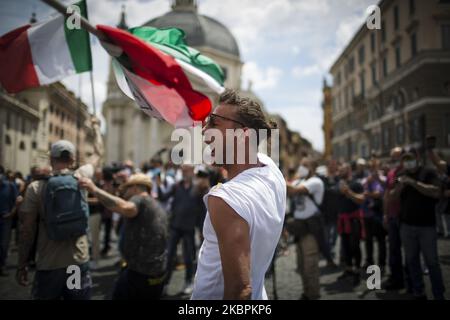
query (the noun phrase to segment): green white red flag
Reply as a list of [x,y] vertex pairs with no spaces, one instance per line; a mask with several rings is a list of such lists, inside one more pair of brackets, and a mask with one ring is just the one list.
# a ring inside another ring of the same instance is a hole
[[[15,93],[30,88],[52,83],[74,74],[92,70],[91,52],[88,32],[83,29],[69,29],[65,23],[67,19],[61,14],[56,14],[48,19],[37,23],[23,26],[7,33],[0,37],[0,84],[10,93]],[[80,9],[80,14],[87,18],[87,9],[85,0],[75,3]]]
[[161,29],[146,27],[133,28],[128,31],[98,24],[97,28],[104,33],[112,44],[120,48],[121,55],[113,60],[113,66],[118,84],[123,92],[135,101],[144,112],[151,116],[165,120],[177,127],[185,127],[192,126],[195,121],[202,121],[210,114],[215,99],[223,90],[224,77],[223,72],[219,65],[211,59],[201,54],[196,50],[187,46],[184,40],[184,31],[175,28]]

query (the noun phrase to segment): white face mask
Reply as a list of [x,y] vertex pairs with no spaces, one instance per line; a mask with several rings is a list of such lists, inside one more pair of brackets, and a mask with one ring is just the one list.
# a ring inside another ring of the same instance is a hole
[[298,174],[301,179],[306,178],[309,174],[309,169],[302,165],[298,168],[297,174],[298,172]]
[[417,161],[415,160],[407,160],[409,161],[404,161],[403,166],[406,170],[411,170],[416,168],[417,166]]

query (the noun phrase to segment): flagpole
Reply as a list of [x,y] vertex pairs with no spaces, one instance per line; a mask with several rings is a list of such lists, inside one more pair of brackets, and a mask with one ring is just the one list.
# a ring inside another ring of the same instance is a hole
[[93,75],[93,72],[91,69],[90,74],[91,89],[92,97],[93,110],[93,114],[95,117],[97,116],[96,111],[95,94],[94,85]]
[[67,17],[71,16],[75,16],[80,19],[81,26],[87,31],[92,34],[96,36],[99,40],[103,41],[108,42],[108,40],[104,33],[98,30],[94,26],[89,23],[87,19],[80,15],[75,11],[71,13],[67,13],[67,7],[59,2],[55,0],[40,0],[56,10],[60,13]]
[[82,76],[80,73],[78,76],[79,97],[78,100],[78,105],[76,113],[76,124],[77,128],[76,133],[76,163],[77,167],[79,166],[80,162],[80,130],[81,126],[80,119],[80,110],[82,107],[82,99],[81,101],[82,95],[81,96],[82,86]]

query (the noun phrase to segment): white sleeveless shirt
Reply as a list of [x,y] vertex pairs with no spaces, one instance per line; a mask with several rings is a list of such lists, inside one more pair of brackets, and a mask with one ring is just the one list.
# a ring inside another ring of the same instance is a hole
[[[281,172],[272,160],[264,154],[258,154],[258,160],[266,166],[247,169],[226,183],[217,185],[203,198],[207,208],[207,198],[211,195],[222,198],[238,214],[248,223],[250,232],[251,258],[251,277],[252,299],[268,299],[264,286],[265,274],[271,263],[282,229],[285,214],[286,202],[286,185],[285,180]],[[217,237],[208,212],[205,219],[203,229],[204,240],[199,253],[197,271],[194,282],[194,289],[191,299],[223,299],[224,289],[224,282],[220,255]]]

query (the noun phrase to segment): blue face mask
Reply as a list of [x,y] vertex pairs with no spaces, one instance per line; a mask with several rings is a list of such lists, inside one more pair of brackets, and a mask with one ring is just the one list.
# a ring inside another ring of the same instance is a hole
[[168,176],[175,177],[176,173],[174,169],[169,169],[166,171],[166,175]]

